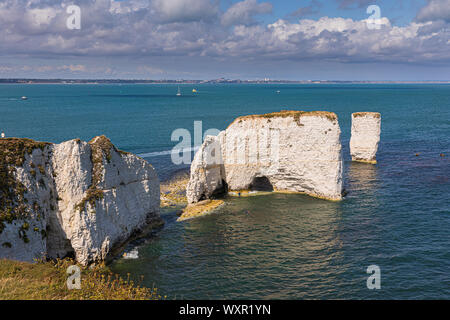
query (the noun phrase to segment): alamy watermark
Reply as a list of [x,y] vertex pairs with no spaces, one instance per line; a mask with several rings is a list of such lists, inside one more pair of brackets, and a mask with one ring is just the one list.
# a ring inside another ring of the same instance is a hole
[[371,274],[370,275],[367,280],[367,288],[370,290],[380,290],[381,288],[381,270],[379,266],[376,265],[372,265],[367,268],[367,274]]
[[207,130],[203,134],[203,125],[202,121],[194,121],[194,136],[192,140],[191,132],[187,129],[183,128],[179,128],[173,131],[171,137],[171,141],[175,142],[180,141],[172,150],[171,157],[173,163],[177,165],[184,164],[190,164],[192,160],[191,154],[192,148],[196,149],[200,147],[203,143],[207,136],[217,136],[220,132],[220,130],[213,128]]
[[[366,20],[367,27],[371,30],[377,30],[381,29],[383,22],[381,18],[381,10],[380,6],[376,5],[369,5],[366,10],[366,13],[370,15]],[[81,8],[77,5],[69,5],[66,9],[66,13],[70,16],[66,20],[66,25],[69,30],[81,30]],[[65,4],[62,4],[62,8],[66,6]]]
[[79,267],[75,265],[72,265],[67,268],[66,272],[69,276],[66,281],[68,290],[73,290],[75,289],[80,290],[81,288],[81,271]]
[[[371,30],[377,30],[381,29],[383,22],[381,18],[381,8],[377,5],[371,5],[366,8],[366,13],[370,15],[366,20],[367,27]],[[66,25],[69,30],[81,30],[81,10],[80,6],[76,5],[69,5],[66,9],[66,13],[70,16],[66,20]],[[66,6],[64,3],[60,5],[64,8]]]
[[[69,16],[66,21],[66,27],[70,30],[80,30],[81,28],[81,9],[79,6],[75,5],[70,5],[66,7],[66,12]],[[63,8],[66,4],[62,4]]]
[[371,5],[367,7],[366,13],[370,15],[366,21],[368,29],[373,30],[377,30],[381,29],[382,22],[381,15],[381,8],[377,5]]
[[172,132],[171,139],[174,142],[180,142],[171,150],[171,158],[174,165],[188,164],[192,164],[192,151],[195,151],[201,147],[204,141],[210,143],[205,143],[204,147],[201,151],[202,163],[208,166],[223,165],[225,161],[230,165],[250,165],[269,166],[273,168],[279,163],[280,153],[280,130],[268,127],[248,128],[243,128],[232,134],[220,135],[221,130],[215,129],[208,129],[203,133],[202,121],[194,121],[194,135],[193,139],[190,131],[184,128],[178,128]]

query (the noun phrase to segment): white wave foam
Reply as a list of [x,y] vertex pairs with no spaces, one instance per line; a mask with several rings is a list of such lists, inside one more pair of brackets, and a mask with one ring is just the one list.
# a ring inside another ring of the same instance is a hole
[[123,256],[124,259],[138,259],[139,257],[139,253],[137,248],[132,249],[131,251],[127,252],[124,253]]

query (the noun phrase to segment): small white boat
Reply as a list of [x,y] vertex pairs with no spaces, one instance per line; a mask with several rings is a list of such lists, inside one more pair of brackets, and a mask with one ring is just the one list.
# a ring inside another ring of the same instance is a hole
[[21,99],[22,100],[26,100],[29,99],[25,96],[22,96]]
[[195,88],[191,91],[194,93],[197,93],[197,90]]
[[181,93],[179,85],[178,87],[178,91],[176,95],[177,96],[181,96]]
[[277,94],[281,94],[279,93],[282,91],[278,90],[276,92]]

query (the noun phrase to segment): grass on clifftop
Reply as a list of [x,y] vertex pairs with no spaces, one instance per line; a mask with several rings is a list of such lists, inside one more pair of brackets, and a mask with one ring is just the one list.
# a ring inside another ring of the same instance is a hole
[[234,120],[232,124],[236,122],[236,121],[240,122],[244,120],[263,118],[267,119],[276,118],[282,118],[293,117],[297,124],[301,125],[300,120],[301,117],[308,116],[324,117],[331,121],[337,121],[337,116],[334,112],[320,111],[303,111],[285,110],[281,110],[283,111],[270,113],[259,115],[249,115],[240,117]]
[[377,118],[381,118],[381,114],[376,112],[356,112],[358,113],[353,113],[352,115],[354,118],[359,117],[372,116],[370,117]]
[[38,149],[44,150],[45,147],[50,145],[50,143],[44,142],[38,142],[30,139],[22,138],[0,138],[0,153],[2,162],[9,165],[18,166],[22,166],[25,159],[25,154],[31,154],[34,149]]
[[70,260],[59,260],[55,262],[41,262],[32,264],[4,259],[0,259],[0,300],[158,300],[162,298],[158,293],[156,289],[150,289],[138,286],[129,280],[124,280],[113,274],[105,267],[95,267],[92,269],[84,269],[80,267],[81,271],[81,290],[68,290],[66,282],[69,276],[66,271],[69,266],[75,264]]

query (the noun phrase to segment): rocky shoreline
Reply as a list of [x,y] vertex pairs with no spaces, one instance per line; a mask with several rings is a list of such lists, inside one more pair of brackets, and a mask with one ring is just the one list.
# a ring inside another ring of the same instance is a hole
[[176,221],[180,222],[202,216],[212,212],[214,210],[224,204],[224,200],[206,200],[194,205],[189,205],[186,196],[186,190],[190,175],[189,170],[183,170],[175,175],[170,179],[161,183],[161,208],[167,208],[176,209],[179,217]]
[[175,175],[170,179],[166,181],[161,182],[160,187],[160,191],[161,207],[164,208],[170,207],[174,208],[179,206],[183,206],[187,205],[186,188],[189,181],[189,170],[185,170],[180,172]]

